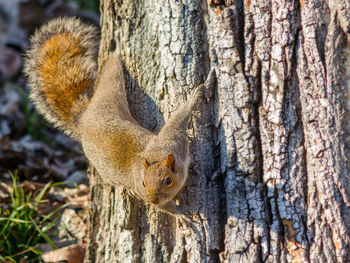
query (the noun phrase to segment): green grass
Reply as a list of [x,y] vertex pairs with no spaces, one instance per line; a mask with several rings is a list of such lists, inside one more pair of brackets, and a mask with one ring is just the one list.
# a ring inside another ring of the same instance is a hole
[[34,197],[32,192],[25,194],[18,181],[16,174],[11,174],[13,184],[10,195],[11,203],[6,206],[0,207],[0,262],[5,260],[13,262],[19,262],[21,258],[27,257],[27,262],[42,262],[40,256],[42,252],[37,247],[39,243],[48,243],[55,249],[56,247],[49,236],[48,232],[55,224],[58,218],[56,215],[57,212],[66,206],[66,205],[60,207],[46,215],[40,215],[37,213],[39,204],[44,202],[43,196],[53,184],[49,183]]

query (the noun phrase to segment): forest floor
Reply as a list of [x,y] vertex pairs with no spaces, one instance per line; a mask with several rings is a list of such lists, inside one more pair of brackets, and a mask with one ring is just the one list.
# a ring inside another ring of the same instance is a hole
[[[92,23],[98,23],[99,17],[95,12],[80,9],[77,3],[60,0],[52,0],[48,1],[34,0],[23,1],[17,0],[0,0],[0,262],[41,262],[40,254],[47,252],[44,256],[45,261],[56,262],[66,259],[71,254],[71,262],[82,262],[83,249],[86,242],[88,207],[88,179],[86,173],[88,164],[83,155],[79,144],[55,129],[40,116],[29,99],[30,90],[22,73],[23,65],[23,55],[30,46],[29,37],[34,31],[37,26],[54,17],[63,15],[78,16]],[[50,252],[58,248],[64,248],[57,254]],[[18,244],[20,235],[25,244]],[[21,235],[25,232],[29,232],[26,237]],[[33,244],[34,239],[37,243]]]

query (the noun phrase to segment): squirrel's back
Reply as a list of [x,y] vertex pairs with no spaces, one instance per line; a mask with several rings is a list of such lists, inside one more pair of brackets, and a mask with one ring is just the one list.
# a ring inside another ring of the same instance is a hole
[[31,88],[31,98],[35,103],[39,112],[45,116],[49,121],[69,134],[79,137],[79,133],[76,128],[80,115],[85,109],[89,99],[93,92],[93,87],[97,71],[97,34],[98,30],[94,27],[83,24],[78,18],[58,18],[51,21],[40,28],[31,39],[31,49],[27,52],[24,70],[28,77]]

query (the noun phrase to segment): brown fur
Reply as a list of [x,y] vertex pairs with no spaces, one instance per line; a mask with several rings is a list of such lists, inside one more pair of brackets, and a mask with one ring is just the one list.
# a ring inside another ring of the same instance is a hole
[[[38,109],[49,120],[66,132],[71,133],[81,142],[86,156],[99,173],[106,184],[117,185],[123,185],[140,198],[171,213],[180,213],[172,200],[183,186],[186,180],[190,161],[186,129],[193,109],[198,103],[203,91],[203,86],[196,88],[188,101],[175,112],[158,134],[154,134],[140,126],[130,113],[129,106],[127,101],[122,64],[118,56],[110,56],[103,67],[92,93],[92,86],[96,78],[96,51],[95,34],[92,27],[85,26],[78,19],[58,19],[50,22],[39,30],[32,39],[32,49],[28,52],[25,69],[32,87],[31,97],[35,102]],[[171,184],[166,181],[169,176]]]
[[113,164],[116,170],[124,171],[130,169],[135,161],[136,157],[141,151],[141,146],[137,137],[131,132],[128,129],[111,131],[106,137],[104,133],[99,134],[96,130],[92,132],[90,129],[90,134],[84,133],[85,138],[89,140],[98,140],[99,148],[104,152],[109,163]]
[[[161,130],[158,135],[154,134],[140,126],[130,114],[125,89],[120,58],[111,56],[106,62],[102,69],[94,94],[86,110],[82,115],[78,128],[81,133],[81,140],[85,154],[99,172],[106,184],[125,186],[140,198],[160,208],[172,213],[178,213],[177,209],[172,200],[183,186],[186,180],[190,161],[186,129],[193,109],[198,103],[203,91],[203,86],[196,88],[187,103],[183,104],[178,111],[174,113]],[[164,185],[164,179],[167,175],[173,179],[171,187]]]
[[[145,169],[144,181],[145,189],[146,193],[150,200],[152,204],[161,206],[165,204],[174,198],[178,191],[178,189],[181,184],[181,178],[177,175],[177,171],[173,170],[175,163],[175,158],[171,160],[172,164],[169,163],[169,155],[173,155],[169,153],[168,157],[163,160],[152,165]],[[166,180],[169,176],[172,181],[171,185],[166,185]]]

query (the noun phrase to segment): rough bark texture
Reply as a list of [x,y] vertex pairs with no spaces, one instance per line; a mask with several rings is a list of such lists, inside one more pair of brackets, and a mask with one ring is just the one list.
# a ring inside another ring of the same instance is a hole
[[106,0],[101,2],[102,20],[102,34],[99,65],[103,63],[117,42],[120,47],[127,71],[127,84],[131,110],[142,126],[157,132],[168,117],[185,99],[187,93],[204,80],[211,67],[216,67],[217,82],[210,101],[202,104],[199,111],[194,114],[188,132],[191,143],[192,165],[186,186],[179,195],[180,202],[191,215],[191,221],[173,217],[143,204],[121,187],[103,186],[96,172],[91,174],[91,210],[89,246],[86,262],[350,262],[350,94],[350,3],[346,0],[303,0],[299,1],[281,0],[262,1],[184,0],[153,1],[147,0]]

